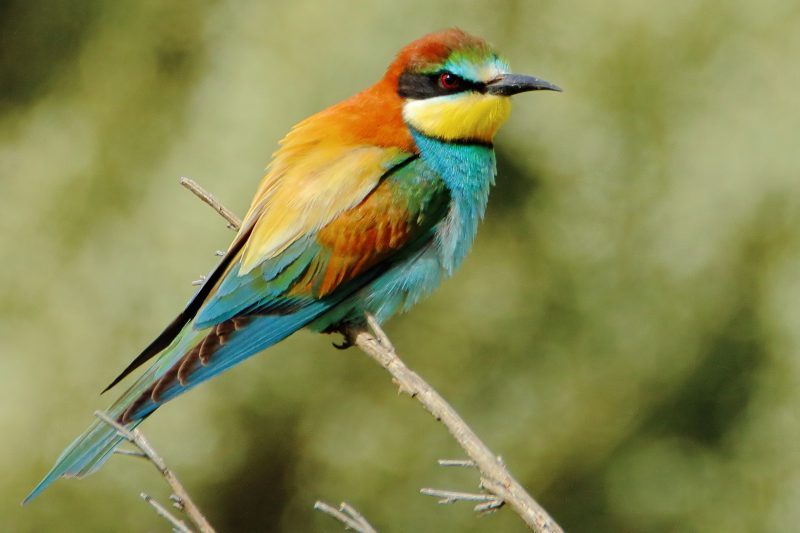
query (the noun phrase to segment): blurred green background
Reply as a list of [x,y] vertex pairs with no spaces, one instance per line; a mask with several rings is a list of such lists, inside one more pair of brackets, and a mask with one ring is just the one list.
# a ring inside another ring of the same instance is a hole
[[[411,313],[393,320],[387,328],[405,359],[443,393],[568,531],[796,531],[800,518],[800,75],[800,5],[784,0],[702,0],[690,2],[594,1],[281,2],[7,1],[0,4],[0,398],[0,529],[4,531],[159,531],[168,528],[137,496],[143,490],[166,502],[167,489],[151,467],[120,456],[85,481],[61,481],[26,509],[18,503],[66,445],[109,400],[97,394],[174,315],[194,290],[188,282],[209,270],[232,236],[218,216],[176,185],[179,175],[192,176],[242,214],[279,138],[298,120],[375,82],[400,47],[427,32],[455,25],[493,41],[519,72],[534,74],[564,86],[566,93],[518,96],[512,118],[497,139],[500,175],[473,253],[457,276]],[[340,531],[340,525],[311,509],[314,500],[350,501],[385,531],[522,531],[522,524],[510,510],[477,519],[466,504],[444,507],[417,493],[421,486],[475,490],[475,474],[436,467],[436,459],[461,455],[445,430],[411,400],[399,396],[383,370],[357,351],[335,352],[328,337],[302,333],[160,410],[143,428],[221,531]]]

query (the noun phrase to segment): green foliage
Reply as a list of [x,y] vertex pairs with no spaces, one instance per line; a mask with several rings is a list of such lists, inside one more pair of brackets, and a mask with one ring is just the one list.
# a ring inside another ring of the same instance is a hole
[[[440,390],[568,531],[791,531],[798,521],[800,406],[800,152],[796,147],[800,121],[797,72],[800,14],[790,1],[606,2],[300,2],[212,1],[191,3],[135,2],[6,2],[0,10],[0,236],[4,259],[0,274],[0,429],[0,529],[18,531],[156,530],[167,526],[137,497],[142,489],[165,501],[167,491],[150,467],[120,457],[83,482],[61,481],[28,508],[17,504],[62,449],[110,399],[94,396],[178,310],[192,292],[191,279],[208,270],[231,236],[219,218],[176,185],[179,175],[192,176],[241,214],[279,137],[296,121],[378,79],[398,47],[428,31],[455,25],[490,39],[518,72],[538,75],[565,88],[565,93],[517,96],[511,119],[498,138],[500,177],[474,251],[459,274],[431,298],[387,326],[405,360]],[[475,475],[436,467],[435,459],[460,455],[447,433],[414,403],[397,395],[382,370],[357,351],[336,352],[325,337],[302,333],[162,409],[144,428],[221,530],[337,531],[338,525],[310,508],[316,498],[354,503],[379,528],[394,531],[520,531],[523,525],[508,511],[477,520],[466,506],[441,507],[416,492],[422,486],[473,490]]]

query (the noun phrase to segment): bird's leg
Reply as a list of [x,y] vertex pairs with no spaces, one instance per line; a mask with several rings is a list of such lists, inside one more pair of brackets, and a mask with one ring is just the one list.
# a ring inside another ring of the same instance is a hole
[[357,332],[364,329],[366,323],[363,325],[351,322],[343,322],[329,328],[325,333],[338,333],[342,335],[343,341],[340,343],[333,342],[332,345],[339,350],[345,350],[355,345],[355,339]]
[[343,337],[343,341],[340,343],[332,342],[333,347],[339,350],[345,350],[353,346],[354,346],[353,338],[349,333],[348,329],[338,331]]
[[332,342],[333,347],[339,350],[345,350],[353,346],[354,346],[354,340],[353,329],[349,323],[344,322],[327,327],[323,332],[330,334],[338,333],[342,335],[343,339],[341,343]]

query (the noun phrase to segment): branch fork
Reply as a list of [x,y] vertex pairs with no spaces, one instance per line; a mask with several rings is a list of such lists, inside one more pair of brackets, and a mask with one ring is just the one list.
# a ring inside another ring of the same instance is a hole
[[349,332],[355,344],[388,371],[401,388],[422,404],[438,421],[442,422],[475,466],[480,471],[482,488],[513,509],[530,529],[538,533],[563,533],[562,529],[536,501],[525,490],[507,469],[503,462],[489,449],[445,399],[416,373],[407,367],[399,357],[393,345],[374,317],[367,315],[367,328],[362,328]]
[[353,507],[346,502],[342,502],[338,509],[322,501],[317,501],[314,505],[314,509],[322,512],[331,516],[342,523],[345,527],[358,533],[378,533],[371,524],[366,520],[364,516]]

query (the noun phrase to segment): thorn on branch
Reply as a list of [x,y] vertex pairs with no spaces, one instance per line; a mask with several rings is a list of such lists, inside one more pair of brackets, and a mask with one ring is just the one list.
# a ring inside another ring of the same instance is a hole
[[342,502],[338,509],[322,501],[316,501],[313,508],[329,515],[344,524],[346,529],[350,529],[360,533],[377,533],[373,526],[366,520],[364,516],[353,507],[346,502]]
[[174,507],[182,511],[185,510],[185,506],[183,500],[178,496],[174,494],[171,494],[169,498],[173,506]]
[[402,394],[406,394],[413,399],[416,395],[416,392],[402,382],[394,378],[392,380],[394,384],[398,387],[398,395]]

